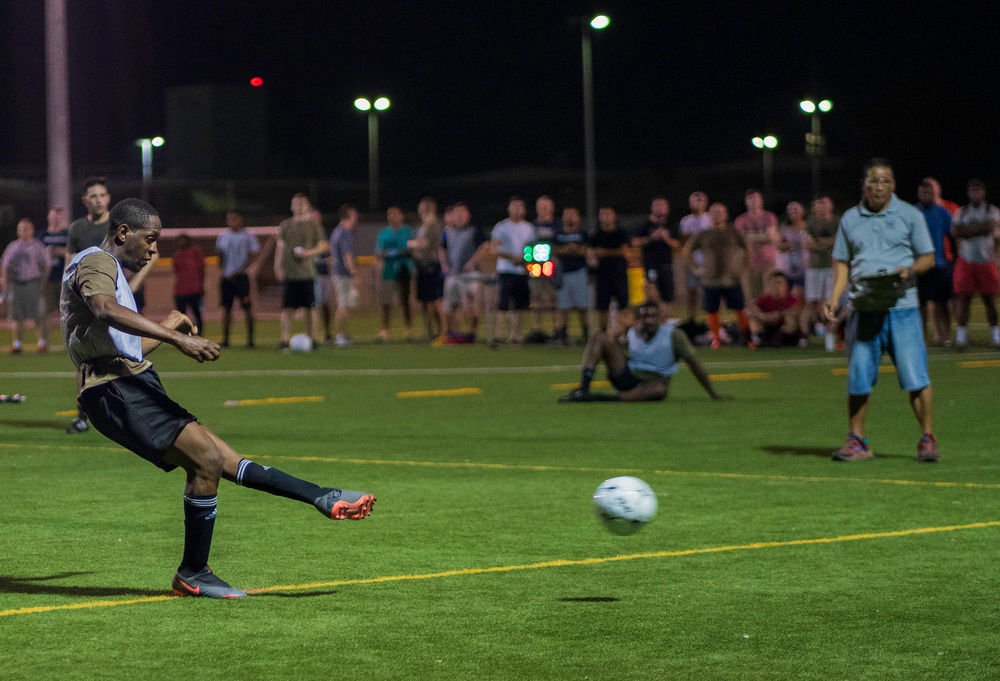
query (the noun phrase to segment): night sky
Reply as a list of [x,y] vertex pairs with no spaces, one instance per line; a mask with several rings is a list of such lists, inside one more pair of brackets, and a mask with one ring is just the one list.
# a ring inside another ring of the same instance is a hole
[[[246,3],[179,0],[70,0],[69,5],[73,165],[139,165],[134,138],[163,133],[165,92],[168,87],[204,83],[248,84],[251,75],[265,78],[271,131],[269,145],[275,173],[364,180],[367,170],[366,123],[351,103],[358,94],[388,94],[394,105],[380,120],[383,174],[431,179],[514,166],[583,167],[580,32],[570,19],[600,9],[611,15],[611,27],[594,36],[597,161],[602,170],[699,167],[755,156],[750,137],[770,131],[782,139],[777,154],[801,154],[809,121],[796,104],[807,93],[834,100],[834,111],[822,120],[830,154],[856,164],[875,154],[894,160],[902,181],[932,174],[959,188],[969,176],[997,177],[1000,110],[1000,14],[993,3],[786,2],[539,2],[320,2]],[[0,167],[45,164],[44,32],[42,0],[1,0],[0,15]]]

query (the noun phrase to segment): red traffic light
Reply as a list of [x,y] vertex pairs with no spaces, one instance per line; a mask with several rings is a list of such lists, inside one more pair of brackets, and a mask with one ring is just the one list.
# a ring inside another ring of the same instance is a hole
[[254,87],[259,87],[263,86],[264,82],[262,78],[255,76],[250,79],[250,85]]

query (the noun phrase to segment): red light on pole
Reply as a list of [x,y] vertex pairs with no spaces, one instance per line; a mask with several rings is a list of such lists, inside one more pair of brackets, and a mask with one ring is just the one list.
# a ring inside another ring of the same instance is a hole
[[259,87],[263,86],[264,82],[262,78],[254,76],[250,80],[250,85],[254,87]]

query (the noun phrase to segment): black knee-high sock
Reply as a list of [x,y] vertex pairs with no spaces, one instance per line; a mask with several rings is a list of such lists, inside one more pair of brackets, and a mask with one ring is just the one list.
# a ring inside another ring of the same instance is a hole
[[239,464],[235,482],[239,485],[311,504],[319,497],[326,493],[330,489],[318,486],[313,483],[296,478],[277,469],[260,465],[247,459],[242,459]]
[[209,556],[217,509],[217,495],[184,495],[185,531],[184,550],[180,569],[194,573],[199,571],[207,566]]
[[581,370],[580,390],[585,393],[589,392],[592,380],[595,374],[595,370],[585,368]]

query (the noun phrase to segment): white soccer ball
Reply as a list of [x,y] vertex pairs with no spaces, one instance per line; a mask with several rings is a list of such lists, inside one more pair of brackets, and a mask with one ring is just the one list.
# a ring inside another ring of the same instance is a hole
[[308,352],[312,350],[313,346],[312,338],[305,334],[296,334],[289,339],[289,348],[294,351],[301,352]]
[[621,535],[629,535],[638,531],[655,517],[658,505],[656,494],[647,483],[638,478],[630,476],[621,476],[606,480],[600,484],[593,496],[596,514],[611,532]]

